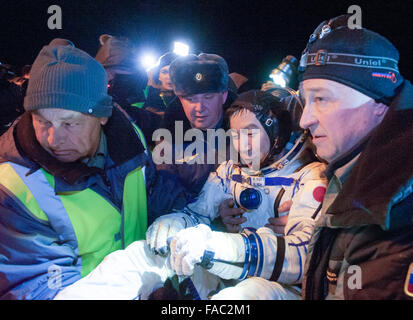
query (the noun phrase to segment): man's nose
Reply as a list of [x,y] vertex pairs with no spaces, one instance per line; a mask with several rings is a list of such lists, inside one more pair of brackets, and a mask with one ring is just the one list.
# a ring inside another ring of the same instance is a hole
[[194,108],[197,113],[202,113],[205,109],[205,105],[203,100],[200,100],[194,103]]
[[49,128],[48,133],[48,143],[50,147],[55,148],[62,144],[64,136],[63,135],[62,130],[61,128],[57,128],[53,126]]
[[317,123],[317,119],[314,114],[314,110],[310,106],[306,104],[304,108],[303,112],[300,119],[300,127],[304,129],[308,129],[313,125]]
[[250,153],[253,147],[253,143],[251,138],[248,134],[248,131],[241,130],[241,132],[238,137],[238,151],[244,153]]

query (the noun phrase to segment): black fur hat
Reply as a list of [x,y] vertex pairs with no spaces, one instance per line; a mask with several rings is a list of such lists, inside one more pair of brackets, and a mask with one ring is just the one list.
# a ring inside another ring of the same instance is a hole
[[202,53],[198,55],[192,54],[178,58],[171,63],[169,71],[172,84],[176,95],[184,96],[185,95],[215,92],[222,92],[228,90],[228,66],[225,60],[218,55]]

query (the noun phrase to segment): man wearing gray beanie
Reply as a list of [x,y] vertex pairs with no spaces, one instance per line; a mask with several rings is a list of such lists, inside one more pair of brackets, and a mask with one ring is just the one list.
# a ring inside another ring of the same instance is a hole
[[129,115],[107,95],[107,74],[100,63],[65,39],[55,39],[43,47],[32,66],[31,77],[24,103],[25,112],[5,134],[0,137],[0,299],[51,299],[63,289],[91,272],[109,253],[123,248],[135,240],[144,239],[147,227],[153,219],[176,208],[183,208],[187,201],[187,196],[180,185],[157,172],[141,132]]
[[413,104],[413,88],[410,82],[402,77],[398,69],[399,54],[396,48],[384,37],[367,29],[349,29],[347,23],[349,16],[345,15],[321,23],[311,36],[300,62],[302,81],[299,89],[305,100],[305,106],[300,123],[301,127],[310,131],[318,155],[329,163],[326,173],[329,183],[323,202],[314,215],[316,225],[305,264],[302,290],[304,299],[411,299],[413,295],[413,165]]

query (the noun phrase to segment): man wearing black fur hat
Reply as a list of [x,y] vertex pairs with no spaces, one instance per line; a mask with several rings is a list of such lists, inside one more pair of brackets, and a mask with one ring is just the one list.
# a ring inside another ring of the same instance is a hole
[[[172,86],[182,105],[182,109],[192,128],[201,130],[203,137],[204,150],[217,150],[216,145],[210,145],[207,140],[207,129],[227,129],[223,120],[224,106],[235,98],[228,93],[228,67],[226,61],[218,55],[203,53],[197,56],[193,54],[175,59],[171,64],[169,70]],[[175,149],[185,150],[192,141],[179,141],[176,133],[181,131],[183,138],[186,127],[184,122],[180,131],[179,122],[175,122],[174,129],[171,134],[175,141],[163,141],[167,144],[173,143],[172,158],[172,163],[165,163],[163,159],[164,155],[165,144],[159,144],[154,151],[154,160],[159,170],[165,170],[177,176],[188,191],[194,194],[198,194],[207,179],[210,172],[227,158],[219,159],[216,151],[214,163],[207,163],[207,151],[204,158],[198,154],[193,154],[188,158],[175,158]]]
[[304,299],[406,299],[413,296],[412,288],[413,280],[413,194],[412,190],[413,172],[413,153],[411,148],[413,133],[413,88],[410,82],[402,77],[398,69],[399,54],[397,50],[387,39],[367,29],[349,29],[347,25],[348,16],[342,16],[320,24],[311,37],[301,59],[302,81],[300,90],[304,95],[306,102],[300,125],[311,132],[318,155],[330,163],[326,171],[329,185],[320,210],[314,234],[309,246],[302,291]]

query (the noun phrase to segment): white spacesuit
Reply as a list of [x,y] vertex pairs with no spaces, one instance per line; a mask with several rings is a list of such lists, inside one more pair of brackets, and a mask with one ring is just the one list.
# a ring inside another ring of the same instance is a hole
[[[87,276],[61,291],[54,299],[146,299],[156,289],[162,286],[166,279],[176,273],[190,276],[201,299],[209,298],[211,292],[229,285],[227,280],[224,285],[222,279],[233,279],[230,286],[212,297],[214,299],[298,299],[300,294],[299,288],[292,287],[300,282],[306,254],[314,223],[313,215],[321,202],[325,191],[326,182],[322,173],[326,166],[319,162],[314,162],[308,147],[309,140],[303,134],[279,161],[257,172],[252,172],[247,168],[242,168],[230,161],[221,164],[215,172],[211,173],[196,202],[189,204],[183,212],[176,212],[160,217],[152,224],[147,233],[147,242],[141,241],[134,242],[124,250],[117,251],[107,256],[98,267]],[[229,233],[213,231],[206,225],[219,216],[218,209],[220,202],[233,197],[237,205],[251,209],[243,214],[248,219],[241,227],[258,229],[246,229],[241,233]],[[288,200],[292,200],[287,223],[284,235],[274,233],[271,229],[264,227],[270,217],[278,217],[278,206]],[[171,254],[164,257],[153,252],[165,252],[172,238]]]
[[[224,279],[246,279],[215,294],[211,299],[300,299],[300,289],[292,285],[300,283],[308,245],[313,230],[314,222],[313,215],[322,201],[326,188],[326,183],[322,173],[325,169],[325,165],[319,162],[308,163],[309,152],[303,135],[291,151],[279,161],[259,172],[252,174],[248,168],[242,168],[229,162],[223,164],[209,178],[198,201],[188,206],[192,213],[203,221],[206,215],[211,221],[218,216],[218,206],[224,200],[232,196],[238,204],[247,198],[253,204],[260,202],[259,206],[244,213],[247,221],[241,225],[245,230],[239,234],[215,232],[203,227],[190,228],[181,232],[172,240],[171,247],[172,254],[171,261],[172,268],[179,274],[188,275],[192,274],[192,266],[199,261],[198,256],[203,256],[201,263],[206,265],[204,252],[212,252],[214,258],[208,271]],[[278,206],[288,200],[292,202],[284,235],[276,234],[270,229],[264,226],[270,218],[276,216]],[[249,194],[242,199],[242,191],[252,189],[259,191],[259,195]],[[199,284],[194,280],[195,287],[200,288]],[[260,198],[262,201],[253,201]],[[258,229],[250,231],[249,228]]]

